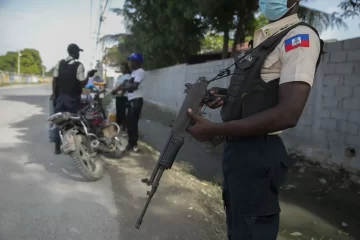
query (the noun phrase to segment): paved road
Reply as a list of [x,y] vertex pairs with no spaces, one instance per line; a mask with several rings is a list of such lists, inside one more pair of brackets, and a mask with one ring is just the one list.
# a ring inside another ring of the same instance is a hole
[[110,177],[106,176],[100,181],[93,183],[83,182],[69,158],[63,155],[59,156],[53,155],[53,144],[48,143],[46,119],[48,115],[48,99],[50,91],[50,85],[39,85],[35,86],[17,86],[0,88],[0,108],[1,112],[0,123],[0,240],[48,240],[52,239],[67,240],[119,240],[119,226],[116,219],[117,211],[113,198]]

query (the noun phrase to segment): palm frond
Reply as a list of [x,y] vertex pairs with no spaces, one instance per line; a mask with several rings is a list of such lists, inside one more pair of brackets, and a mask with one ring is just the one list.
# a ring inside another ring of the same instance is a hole
[[119,8],[111,8],[108,10],[116,14],[117,15],[123,15],[124,12],[123,9]]
[[121,38],[125,36],[127,36],[130,34],[126,33],[119,33],[117,34],[113,34],[105,35],[99,39],[99,42],[103,42],[104,40],[104,42],[111,41],[118,41],[120,37]]
[[348,0],[340,3],[338,7],[344,11],[341,16],[345,18],[355,17],[359,17],[360,15],[360,0]]
[[336,27],[337,28],[343,28],[347,29],[348,27],[347,25],[339,15],[338,13],[329,13],[323,12],[319,10],[314,9],[303,6],[299,6],[298,14],[300,19],[308,23],[313,26],[320,32],[321,32],[330,28],[332,29]]

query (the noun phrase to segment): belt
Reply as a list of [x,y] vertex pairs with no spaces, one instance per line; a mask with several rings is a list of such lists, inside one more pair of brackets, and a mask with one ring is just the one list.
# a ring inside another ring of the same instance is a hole
[[228,142],[244,140],[248,140],[261,139],[266,139],[270,137],[279,137],[279,135],[278,134],[274,134],[268,135],[270,134],[264,134],[264,135],[249,137],[237,137],[239,136],[233,137],[225,137],[226,141]]

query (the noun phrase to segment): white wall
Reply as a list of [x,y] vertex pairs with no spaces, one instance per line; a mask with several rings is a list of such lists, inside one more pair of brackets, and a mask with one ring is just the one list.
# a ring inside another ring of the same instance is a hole
[[[325,53],[316,75],[315,83],[305,110],[296,128],[284,132],[282,136],[290,152],[302,155],[313,161],[326,165],[331,164],[342,166],[352,172],[360,170],[360,44],[360,38],[325,44]],[[220,71],[233,63],[232,59],[217,61],[194,65],[179,65],[147,72],[146,79],[143,84],[145,100],[158,106],[165,111],[177,112],[180,108],[184,98],[184,84],[188,82],[192,83],[196,81],[198,77],[203,76],[209,79],[213,77]],[[206,117],[215,122],[220,122],[221,120],[218,110],[209,110]],[[209,86],[228,87],[229,77],[213,83]],[[348,154],[350,149],[355,150],[355,157]]]

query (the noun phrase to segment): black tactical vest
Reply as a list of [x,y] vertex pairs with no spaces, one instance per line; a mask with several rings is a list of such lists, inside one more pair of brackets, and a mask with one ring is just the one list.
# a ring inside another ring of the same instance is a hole
[[72,97],[78,97],[81,95],[82,89],[80,81],[77,78],[77,71],[78,67],[81,63],[76,61],[70,65],[69,62],[74,60],[70,59],[72,60],[66,61],[64,60],[60,61],[59,68],[59,75],[57,79],[56,85],[58,94],[63,94],[68,95]]
[[[221,116],[224,122],[241,119],[250,116],[254,114],[276,106],[278,101],[279,78],[266,83],[261,77],[261,69],[267,57],[276,47],[287,34],[291,30],[300,25],[304,25],[309,27],[315,31],[319,35],[316,29],[305,23],[300,22],[270,37],[254,49],[251,49],[241,54],[235,58],[235,67],[227,92],[227,99],[221,110]],[[321,44],[321,49],[316,68],[317,68],[320,62],[320,57],[324,41],[320,40]],[[237,62],[240,58],[244,58]]]

